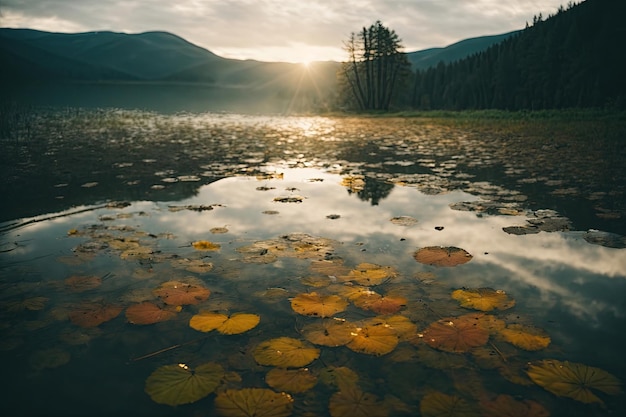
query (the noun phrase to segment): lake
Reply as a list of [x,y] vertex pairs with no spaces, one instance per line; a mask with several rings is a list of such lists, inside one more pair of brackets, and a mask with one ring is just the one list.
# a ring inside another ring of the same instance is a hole
[[273,116],[209,113],[158,113],[112,109],[47,109],[15,111],[2,127],[2,206],[0,213],[0,310],[2,329],[0,348],[6,381],[1,411],[4,416],[134,415],[139,416],[415,416],[616,416],[626,414],[624,345],[626,322],[626,217],[623,135],[596,121],[559,122],[560,134],[550,121],[448,123],[426,118]]

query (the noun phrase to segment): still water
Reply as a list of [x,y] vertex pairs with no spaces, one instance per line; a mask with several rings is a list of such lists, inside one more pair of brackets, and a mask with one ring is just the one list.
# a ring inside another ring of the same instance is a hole
[[[130,183],[141,177],[140,161],[151,166],[153,179],[139,198],[129,199],[126,193],[84,174],[74,179],[85,194],[108,186],[114,190],[59,210],[7,221],[0,225],[0,309],[2,332],[0,347],[5,382],[0,410],[3,416],[80,416],[84,415],[189,416],[289,415],[300,416],[494,416],[498,415],[617,416],[626,413],[622,384],[626,377],[623,347],[626,342],[626,253],[619,235],[578,228],[552,206],[530,209],[528,201],[541,201],[499,182],[461,172],[459,158],[442,155],[416,161],[432,150],[392,137],[380,126],[378,147],[362,143],[353,153],[321,143],[341,143],[360,129],[341,125],[350,121],[313,118],[274,119],[221,116],[210,120],[213,136],[235,133],[248,141],[231,138],[228,152],[210,165],[198,155],[190,164],[204,167],[191,172],[157,166],[147,150],[138,158],[118,159],[110,171],[126,170],[113,178]],[[189,141],[177,146],[197,149],[194,132],[207,130],[206,124],[188,131]],[[76,184],[55,183],[58,194]],[[402,139],[407,139],[411,126],[400,125]],[[280,145],[278,152],[258,138]],[[134,143],[148,139],[134,132]],[[165,143],[180,138],[154,138]]]

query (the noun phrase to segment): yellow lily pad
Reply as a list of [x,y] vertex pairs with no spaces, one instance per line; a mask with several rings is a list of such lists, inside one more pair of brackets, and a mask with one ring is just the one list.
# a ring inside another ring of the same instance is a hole
[[289,367],[304,367],[319,357],[320,350],[307,342],[287,337],[280,337],[262,342],[253,349],[253,356],[257,363],[268,366]]
[[214,404],[219,415],[225,417],[286,417],[292,414],[293,407],[293,398],[288,394],[283,392],[279,393],[269,389],[257,388],[245,388],[243,389],[228,389],[217,394]]
[[193,369],[184,364],[180,364],[166,365],[156,369],[146,380],[145,391],[156,403],[174,406],[184,404],[192,403],[205,397],[215,390],[219,385],[224,375],[224,371],[221,365],[209,362],[200,365]]
[[274,368],[267,373],[265,380],[269,386],[279,391],[283,391],[293,393],[300,393],[305,392],[314,387],[317,382],[317,377],[315,376],[306,368],[294,369]]
[[340,277],[344,281],[352,281],[365,286],[372,286],[379,285],[388,280],[397,276],[397,272],[393,267],[380,265],[369,263],[362,263],[358,265],[346,275]]
[[384,417],[388,415],[389,411],[381,401],[373,394],[362,391],[355,387],[350,388],[345,388],[340,391],[333,394],[330,399],[329,405],[329,409],[331,417]]
[[500,333],[506,341],[519,348],[530,351],[534,351],[544,349],[550,344],[551,340],[549,336],[541,329],[532,326],[517,324],[512,324],[500,330]]
[[348,304],[346,300],[336,295],[321,295],[315,292],[303,293],[298,295],[291,300],[292,309],[299,314],[310,316],[325,317],[330,317],[339,312],[344,311]]
[[452,298],[460,302],[461,307],[474,309],[482,311],[490,311],[495,309],[504,310],[511,308],[515,305],[515,300],[511,299],[503,290],[496,290],[489,288],[479,288],[477,289],[457,289],[452,294]]
[[193,316],[190,320],[189,325],[194,329],[203,332],[208,332],[216,329],[220,333],[230,335],[243,333],[257,326],[260,321],[260,316],[254,314],[244,313],[235,313],[229,316],[228,315],[212,312],[202,312]]
[[544,360],[535,364],[531,364],[527,370],[527,374],[531,378],[533,382],[554,394],[558,396],[571,398],[584,403],[596,403],[603,404],[602,400],[594,394],[592,390],[597,390],[610,395],[618,395],[622,393],[621,382],[613,375],[599,368],[593,367],[578,363],[574,363],[566,361],[550,360]]
[[303,336],[310,342],[319,345],[333,347],[341,346],[350,342],[354,337],[354,333],[356,329],[356,325],[345,320],[335,319],[330,319],[306,325],[302,330]]
[[196,241],[192,243],[193,248],[200,251],[216,251],[220,249],[221,247],[219,244],[204,240],[199,240],[201,241]]
[[398,343],[399,339],[395,331],[388,326],[373,322],[370,323],[366,322],[362,326],[355,328],[354,337],[346,346],[350,349],[356,352],[374,355],[384,355],[394,350]]

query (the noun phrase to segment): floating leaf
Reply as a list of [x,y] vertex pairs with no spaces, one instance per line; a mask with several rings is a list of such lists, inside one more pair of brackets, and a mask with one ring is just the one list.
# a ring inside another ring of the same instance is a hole
[[145,391],[155,402],[172,406],[191,403],[199,400],[205,397],[215,390],[219,385],[224,375],[224,371],[221,365],[209,362],[200,365],[193,369],[184,364],[180,364],[166,365],[156,369],[146,380]]
[[356,326],[353,324],[345,320],[335,319],[312,323],[307,325],[302,329],[302,333],[305,338],[312,343],[325,346],[334,347],[345,345],[353,339]]
[[551,339],[543,330],[532,326],[517,324],[512,324],[499,331],[503,338],[508,342],[519,348],[530,351],[540,350],[546,348],[550,343]]
[[330,415],[333,417],[383,417],[389,415],[389,410],[384,405],[374,394],[364,392],[355,387],[350,388],[345,388],[340,391],[333,394],[330,399],[329,406]]
[[481,417],[481,413],[473,406],[465,400],[457,396],[448,395],[440,392],[434,391],[426,394],[422,399],[420,403],[420,412],[422,417]]
[[224,314],[209,312],[202,312],[193,316],[190,320],[189,325],[194,329],[203,332],[208,332],[216,329],[219,333],[231,335],[243,333],[255,327],[260,322],[260,317],[254,314],[240,313],[235,313],[229,316]]
[[229,417],[286,417],[291,415],[293,407],[293,398],[288,394],[283,392],[279,393],[272,390],[259,388],[246,388],[238,390],[230,389],[218,393],[215,399],[215,408],[220,416]]
[[80,276],[77,275],[66,278],[64,281],[65,286],[72,292],[81,292],[99,287],[102,282],[101,278],[96,276]]
[[407,317],[400,315],[392,315],[394,316],[377,317],[369,319],[368,323],[374,324],[375,323],[379,323],[393,330],[398,337],[402,340],[408,340],[409,337],[414,335],[417,330],[417,326]]
[[390,220],[393,224],[401,226],[412,226],[418,223],[417,219],[414,218],[409,216],[395,216],[397,217],[392,217]]
[[160,285],[160,287],[154,290],[153,294],[163,300],[166,304],[173,305],[197,304],[207,299],[210,294],[210,290],[200,286],[177,281],[169,281]]
[[351,270],[346,276],[342,276],[341,279],[345,281],[352,281],[361,285],[370,286],[380,285],[384,282],[398,275],[397,272],[393,267],[387,266],[382,266],[370,263],[362,263],[357,265],[355,269]]
[[72,323],[73,323],[82,327],[95,327],[118,316],[123,309],[123,307],[106,303],[92,302],[83,302],[69,311],[68,315]]
[[550,413],[540,404],[531,400],[525,400],[521,401],[515,400],[511,395],[498,395],[495,400],[480,400],[480,406],[483,417],[549,417]]
[[502,290],[496,290],[489,288],[479,288],[477,289],[457,289],[451,294],[452,298],[460,302],[461,307],[474,309],[482,311],[490,311],[494,309],[503,310],[511,308],[515,305],[515,300],[510,299],[506,293]]
[[376,321],[369,323],[364,323],[363,327],[358,327],[354,333],[354,338],[345,346],[356,352],[375,355],[384,355],[392,351],[397,346],[399,339],[394,330],[387,326]]
[[317,382],[317,378],[306,368],[292,369],[274,368],[268,372],[265,379],[266,383],[271,387],[279,391],[284,391],[292,393],[301,393],[307,391],[315,386]]
[[445,318],[437,321],[429,325],[423,333],[423,340],[430,346],[437,349],[449,352],[465,352],[474,347],[481,346],[487,343],[489,336],[489,332],[479,325],[474,315],[468,315],[455,318]]
[[213,227],[215,228],[211,228],[210,231],[213,234],[224,234],[229,232],[227,231],[229,231],[227,227]]
[[620,381],[613,375],[599,368],[593,367],[578,363],[574,363],[566,361],[550,360],[544,360],[536,364],[531,364],[527,371],[528,376],[538,385],[558,396],[571,398],[584,403],[598,403],[603,404],[603,401],[592,392],[592,389],[600,391],[610,395],[617,395],[622,392]]
[[417,262],[428,265],[437,266],[443,266],[450,267],[455,266],[469,262],[473,256],[463,249],[455,247],[447,247],[433,246],[431,247],[424,247],[415,252],[414,257]]
[[375,312],[379,314],[394,314],[401,310],[407,303],[407,299],[399,296],[384,296],[371,292],[373,293],[362,294],[352,300],[355,306],[367,310]]
[[310,316],[325,317],[330,317],[339,312],[344,311],[348,304],[346,300],[336,295],[321,295],[315,292],[303,293],[298,295],[291,300],[292,309],[299,314]]
[[162,307],[152,302],[147,301],[129,306],[126,310],[126,316],[128,321],[133,324],[142,324],[142,325],[155,323],[169,320],[176,316],[178,312],[174,307],[170,306]]
[[319,357],[320,350],[306,342],[300,340],[287,337],[280,337],[262,342],[254,349],[253,354],[255,361],[262,365],[285,367],[304,367]]
[[221,247],[220,245],[209,241],[204,240],[200,240],[200,241],[193,242],[192,245],[196,250],[203,251],[215,251],[220,249]]
[[320,381],[325,384],[332,387],[337,388],[340,390],[356,388],[359,378],[357,373],[346,367],[336,367],[330,366],[321,370],[319,377]]

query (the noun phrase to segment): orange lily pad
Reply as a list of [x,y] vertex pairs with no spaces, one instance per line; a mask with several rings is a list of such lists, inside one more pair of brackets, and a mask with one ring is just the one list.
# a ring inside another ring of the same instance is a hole
[[388,326],[379,324],[379,322],[374,321],[370,322],[365,322],[363,326],[357,328],[354,333],[354,337],[346,346],[350,349],[356,352],[374,355],[384,355],[394,350],[398,343],[399,339],[395,331]]
[[437,321],[429,325],[423,333],[423,340],[430,346],[437,349],[449,352],[466,352],[472,348],[486,344],[489,338],[489,332],[478,323],[473,315],[468,315],[455,318],[445,318]]
[[133,324],[151,324],[169,320],[176,316],[178,312],[176,308],[171,306],[166,306],[162,307],[154,303],[148,301],[129,306],[126,310],[126,316],[128,321]]
[[173,305],[197,304],[207,299],[210,294],[210,290],[200,286],[177,281],[169,281],[160,285],[160,287],[154,290],[153,294],[163,300],[166,304]]
[[430,247],[425,247],[420,249],[415,252],[414,257],[417,262],[428,265],[437,266],[450,267],[460,265],[469,262],[473,256],[463,249],[455,247],[448,247],[432,246]]
[[118,316],[123,309],[123,307],[106,303],[94,302],[83,302],[69,311],[68,315],[72,323],[82,327],[95,327]]

